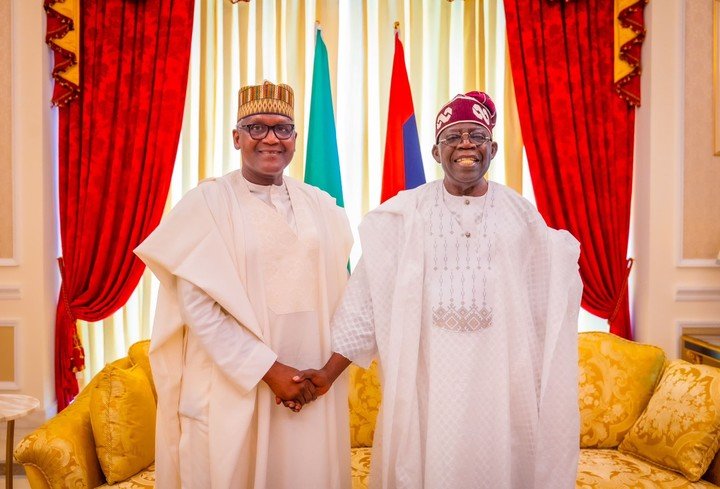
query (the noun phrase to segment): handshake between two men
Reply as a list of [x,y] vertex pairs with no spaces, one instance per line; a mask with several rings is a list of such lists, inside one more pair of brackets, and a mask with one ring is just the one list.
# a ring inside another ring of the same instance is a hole
[[263,381],[268,385],[275,395],[276,404],[282,404],[286,407],[296,412],[300,411],[304,405],[309,403],[328,392],[333,383],[351,362],[343,356],[334,352],[331,357],[323,368],[300,370],[276,361],[264,376]]

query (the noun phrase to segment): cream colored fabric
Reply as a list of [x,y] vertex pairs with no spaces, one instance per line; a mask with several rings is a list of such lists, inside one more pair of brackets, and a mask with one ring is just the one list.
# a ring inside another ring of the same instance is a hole
[[[493,183],[499,194],[491,211],[505,228],[495,241],[492,281],[495,328],[507,330],[504,334],[513,341],[500,346],[501,353],[513,352],[511,362],[498,362],[496,376],[514,389],[500,392],[488,390],[487,404],[498,403],[512,411],[509,419],[498,424],[502,434],[497,438],[483,435],[497,432],[487,426],[495,411],[487,405],[471,405],[478,411],[475,422],[466,429],[477,440],[489,440],[473,452],[498,463],[498,468],[488,468],[487,477],[473,487],[493,487],[493,481],[525,488],[565,487],[575,479],[578,449],[577,368],[576,326],[581,290],[577,261],[579,251],[576,241],[569,234],[548,229],[535,210],[512,191]],[[437,186],[443,183],[436,181],[414,190],[401,193],[368,215],[360,228],[364,253],[333,320],[333,349],[364,367],[377,352],[382,373],[383,396],[374,439],[371,483],[376,487],[424,487],[426,473],[425,442],[432,433],[442,436],[442,420],[434,419],[434,432],[423,426],[419,404],[425,391],[420,383],[420,330],[428,315],[423,312],[425,264],[427,201],[434,205]],[[453,464],[479,463],[471,453]],[[456,358],[435,356],[430,361],[451,362]],[[499,453],[491,453],[489,447],[496,447]]]
[[[269,315],[262,261],[258,251],[262,240],[253,229],[251,205],[268,206],[251,196],[238,171],[218,179],[204,183],[185,197],[151,236],[135,251],[159,277],[162,285],[150,356],[158,394],[157,461],[158,487],[179,487],[178,449],[180,441],[178,404],[182,389],[184,335],[175,292],[177,276],[192,283],[214,299],[238,325],[236,331],[255,336],[267,347],[274,347],[273,319]],[[268,456],[271,427],[270,409],[295,414],[275,405],[273,393],[251,373],[243,369],[244,356],[235,356],[233,345],[246,340],[228,340],[223,359],[213,366],[207,393],[209,454],[211,484],[213,488],[248,487],[270,487],[266,477],[272,466]],[[318,237],[318,305],[316,309],[320,338],[329,327],[329,317],[339,299],[347,275],[346,262],[351,240],[346,218],[328,195],[291,179],[286,179],[296,217],[302,210],[316,228]],[[334,403],[329,395],[323,419],[325,425],[338,426],[337,447],[322,467],[338,480],[330,486],[341,486],[342,473],[349,478],[349,453],[338,447],[349,446],[347,435],[347,394],[342,379],[336,387],[341,401]],[[330,352],[329,339],[323,346],[326,357]]]
[[639,457],[664,467],[681,473],[693,482],[699,480],[705,472],[712,461],[720,444],[720,369],[703,365],[696,365],[677,359],[667,367],[659,384],[649,403],[647,408],[620,445],[619,450]]
[[110,483],[121,481],[137,473],[149,465],[154,459],[156,405],[150,383],[140,366],[134,366],[127,370],[115,367],[108,367],[101,373],[97,384],[91,393],[90,408],[90,417],[98,458],[106,479]]
[[581,448],[614,448],[618,446],[645,409],[659,380],[665,364],[665,354],[661,348],[628,341],[608,333],[588,333],[580,333],[578,342],[579,356],[579,404],[581,421],[580,442]]
[[261,185],[250,182],[245,179],[245,182],[251,194],[259,199],[282,216],[293,231],[297,234],[297,226],[295,221],[295,217],[286,184],[278,185]]

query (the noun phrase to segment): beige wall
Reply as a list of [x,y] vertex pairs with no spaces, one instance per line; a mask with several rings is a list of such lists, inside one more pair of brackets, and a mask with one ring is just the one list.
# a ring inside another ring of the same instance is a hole
[[[692,68],[685,58],[685,23],[686,5],[693,3],[711,4],[713,0],[654,0],[647,5],[645,15],[648,33],[643,49],[642,107],[638,112],[636,135],[635,194],[633,208],[634,232],[634,255],[637,259],[633,280],[633,303],[636,339],[662,346],[671,357],[677,357],[680,328],[684,325],[720,325],[720,268],[710,261],[701,267],[681,266],[681,252],[685,213],[683,195],[685,156],[683,139],[685,123],[695,117],[685,105],[684,70]],[[711,181],[692,181],[692,192],[713,192],[717,200],[717,185],[713,187]]]
[[18,425],[37,424],[46,416],[54,413],[56,406],[53,381],[54,305],[57,292],[56,263],[56,229],[53,208],[54,199],[53,130],[52,118],[56,115],[49,105],[51,90],[49,50],[43,41],[45,33],[45,17],[41,2],[22,0],[10,0],[14,38],[12,45],[12,105],[12,154],[15,172],[17,225],[18,265],[13,267],[0,267],[0,324],[13,323],[17,339],[15,382],[19,388],[11,391],[36,396],[41,402],[41,411],[19,421]]
[[684,142],[682,258],[684,262],[691,260],[715,260],[720,250],[720,174],[720,156],[714,156],[713,93],[711,89],[713,81],[713,3],[720,5],[718,0],[695,0],[686,2],[685,19],[685,62],[684,91],[685,113]]

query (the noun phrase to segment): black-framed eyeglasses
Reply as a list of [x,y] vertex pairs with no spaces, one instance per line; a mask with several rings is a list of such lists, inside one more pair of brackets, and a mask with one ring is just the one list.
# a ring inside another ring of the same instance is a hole
[[265,138],[271,129],[272,129],[278,140],[288,140],[294,133],[294,124],[287,123],[277,124],[272,126],[260,123],[251,123],[253,124],[239,125],[236,128],[246,130],[250,137],[255,140],[261,140]]
[[455,134],[451,134],[444,138],[438,141],[440,143],[450,147],[457,147],[466,136],[469,142],[477,146],[481,146],[487,143],[492,142],[492,138],[488,136],[482,131],[474,131],[470,132],[466,132]]

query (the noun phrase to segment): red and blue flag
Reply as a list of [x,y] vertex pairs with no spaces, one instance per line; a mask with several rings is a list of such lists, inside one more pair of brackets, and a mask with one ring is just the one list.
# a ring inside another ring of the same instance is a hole
[[402,190],[414,188],[425,183],[425,178],[412,97],[405,63],[403,46],[396,30],[395,35],[395,48],[390,89],[388,119],[382,181],[381,202],[388,200]]

